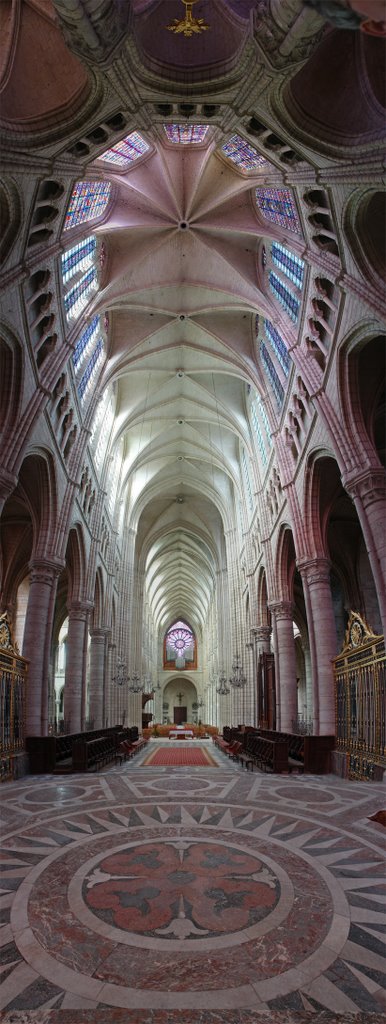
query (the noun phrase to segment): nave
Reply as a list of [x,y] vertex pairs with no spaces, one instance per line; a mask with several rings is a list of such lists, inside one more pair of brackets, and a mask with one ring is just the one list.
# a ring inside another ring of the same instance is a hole
[[[188,742],[152,739],[133,760],[86,775],[25,777],[4,787],[3,800],[1,916],[2,973],[0,1021],[4,1024],[111,1024],[122,1021],[135,1024],[288,1024],[346,1022],[382,1024],[385,1006],[384,911],[384,826],[373,818],[383,807],[384,792],[381,784],[347,781],[332,775],[271,775],[243,770],[208,740]],[[214,765],[175,767],[145,765],[159,752],[177,749],[202,752]]]

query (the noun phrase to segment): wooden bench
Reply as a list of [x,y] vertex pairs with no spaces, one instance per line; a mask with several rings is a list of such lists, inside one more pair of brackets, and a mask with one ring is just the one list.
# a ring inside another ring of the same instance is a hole
[[274,773],[282,773],[288,771],[288,742],[284,739],[272,739],[249,733],[246,741],[246,745],[243,751],[239,753],[238,759],[249,771],[249,767],[252,771],[255,764],[261,771],[270,771]]
[[113,737],[102,736],[91,740],[79,739],[73,744],[73,770],[76,772],[87,772],[93,769],[97,769],[113,760],[122,759]]

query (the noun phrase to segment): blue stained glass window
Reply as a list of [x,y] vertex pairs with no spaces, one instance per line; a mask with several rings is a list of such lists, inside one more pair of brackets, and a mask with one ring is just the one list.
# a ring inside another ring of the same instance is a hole
[[261,358],[265,372],[269,380],[279,408],[281,408],[284,400],[284,390],[281,383],[271,358],[263,341],[260,346],[260,352]]
[[272,293],[278,300],[289,316],[292,321],[296,323],[299,314],[300,302],[294,295],[273,272],[270,272],[269,277],[269,282]]
[[100,318],[97,314],[82,333],[77,342],[72,357],[75,370],[77,370],[83,358],[92,348],[94,344],[100,328]]
[[259,395],[257,398],[257,403],[261,418],[264,425],[265,431],[267,436],[268,446],[272,447],[271,430],[265,406]]
[[267,463],[267,454],[263,435],[258,417],[256,411],[256,407],[254,402],[251,407],[251,414],[253,426],[262,460],[264,467]]
[[122,140],[116,143],[99,157],[97,159],[101,161],[105,161],[113,164],[119,167],[125,167],[136,160],[150,149],[149,145],[138,132],[133,132]]
[[288,376],[291,364],[291,360],[284,342],[277,330],[269,320],[265,319],[264,322],[264,328],[266,336],[271,345],[280,364],[286,375]]
[[261,188],[256,188],[256,200],[258,207],[264,218],[281,227],[300,234],[301,229],[295,205],[291,191],[287,189]]
[[95,375],[97,368],[103,357],[103,341],[101,337],[99,340],[90,359],[86,369],[82,376],[78,386],[78,393],[81,400],[84,401],[87,392],[91,386],[93,377]]
[[244,447],[242,450],[242,460],[243,470],[247,488],[248,501],[250,513],[253,513],[254,505],[252,491],[249,468]]
[[288,249],[279,243],[273,242],[271,248],[271,254],[273,263],[280,268],[285,275],[300,289],[302,289],[304,273],[304,263],[299,257],[295,255]]
[[111,189],[111,183],[106,181],[80,181],[74,187],[68,207],[65,219],[64,230],[68,230],[73,227],[85,222],[96,219],[102,216],[107,206],[110,197]]
[[197,144],[203,142],[209,128],[209,125],[185,124],[164,124],[164,130],[169,142],[188,145],[193,144]]
[[96,270],[93,266],[83,276],[69,292],[64,297],[64,304],[68,320],[71,317],[79,315],[83,308],[86,306],[90,292],[97,283],[97,275]]
[[65,283],[77,272],[85,269],[92,264],[96,246],[96,240],[95,236],[90,236],[66,251],[61,258],[61,267],[63,284]]
[[267,163],[266,159],[258,153],[256,149],[240,136],[235,133],[222,147],[222,152],[238,166],[241,170],[246,171],[252,170],[263,166]]

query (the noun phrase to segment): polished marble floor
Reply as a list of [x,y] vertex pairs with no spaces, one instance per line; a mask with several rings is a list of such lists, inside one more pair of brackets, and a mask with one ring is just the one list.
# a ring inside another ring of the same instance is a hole
[[380,784],[347,782],[332,776],[277,776],[246,772],[207,742],[218,767],[144,767],[149,747],[133,761],[87,776],[34,776],[2,785],[0,1021],[48,1024],[111,1024],[125,1020],[134,1024],[250,1024],[260,1022],[385,1021],[386,1002],[384,826],[369,818],[385,806],[385,788]]

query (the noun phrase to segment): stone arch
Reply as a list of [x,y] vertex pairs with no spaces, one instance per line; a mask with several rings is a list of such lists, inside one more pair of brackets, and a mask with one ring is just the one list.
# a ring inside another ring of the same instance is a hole
[[94,594],[93,625],[94,628],[101,627],[104,623],[104,584],[102,570],[98,568],[95,579]]
[[24,494],[31,513],[34,531],[34,539],[32,557],[37,558],[43,558],[48,556],[54,548],[58,510],[58,500],[55,467],[52,455],[47,449],[33,448],[25,456],[19,471],[19,485]]
[[291,527],[287,524],[283,524],[280,530],[277,545],[275,563],[275,577],[277,581],[277,585],[278,597],[283,600],[293,601],[294,580],[296,568],[296,555],[293,535]]
[[24,379],[24,362],[21,344],[15,336],[6,326],[2,325],[0,329],[0,373],[1,389],[0,412],[0,432],[2,448],[2,463],[6,464],[7,452],[7,446],[14,436],[14,429],[19,415]]
[[1,534],[0,556],[2,575],[2,603],[4,607],[16,608],[18,588],[28,573],[31,560],[48,557],[52,550],[54,537],[54,514],[56,507],[56,483],[53,463],[49,452],[40,452],[26,455],[20,468],[17,486],[4,504],[1,519]]
[[10,178],[3,176],[0,185],[0,207],[2,228],[2,232],[0,240],[0,265],[8,259],[15,241],[19,232],[22,221],[22,205],[18,189],[14,181]]
[[350,198],[344,214],[344,225],[354,258],[365,278],[371,282],[373,286],[384,294],[383,284],[386,273],[386,240],[384,227],[386,219],[386,192],[380,189],[368,188],[365,192],[357,190]]
[[370,333],[363,330],[340,350],[339,359],[340,392],[346,428],[356,443],[359,464],[386,464],[385,439],[385,405],[386,377],[385,354],[385,334],[373,328]]
[[270,627],[271,623],[271,617],[268,605],[268,596],[266,570],[262,567],[259,573],[257,585],[257,609],[258,625],[263,626]]
[[84,600],[84,592],[86,576],[86,552],[82,526],[77,524],[72,527],[69,533],[66,552],[66,566],[68,573],[68,605]]
[[[325,35],[311,57],[284,88],[284,101],[288,111],[298,126],[302,125],[304,136],[312,136],[312,147],[320,150],[350,148],[383,138],[384,132],[384,111],[380,101],[379,83],[384,65],[384,55],[383,40],[366,40],[363,33],[334,29]],[[346,116],[350,109],[350,118]]]

